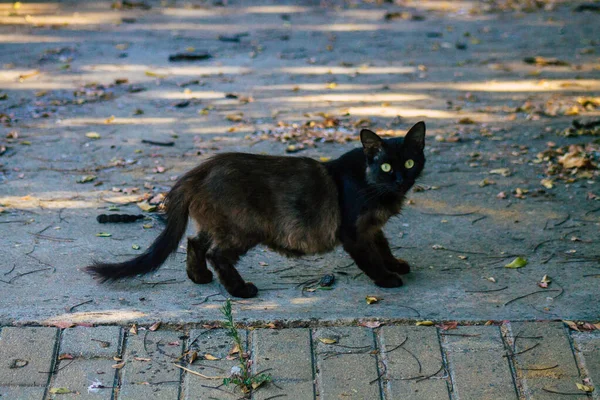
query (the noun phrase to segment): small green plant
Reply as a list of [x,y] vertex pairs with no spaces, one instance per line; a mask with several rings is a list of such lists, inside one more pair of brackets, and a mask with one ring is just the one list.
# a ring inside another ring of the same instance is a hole
[[236,384],[244,393],[248,394],[259,387],[266,382],[270,382],[272,378],[269,374],[252,374],[251,369],[252,361],[242,342],[241,338],[233,320],[231,300],[227,299],[221,310],[225,318],[223,326],[227,331],[227,333],[233,340],[238,352],[238,362],[239,366],[232,368],[230,377],[223,379],[223,385]]

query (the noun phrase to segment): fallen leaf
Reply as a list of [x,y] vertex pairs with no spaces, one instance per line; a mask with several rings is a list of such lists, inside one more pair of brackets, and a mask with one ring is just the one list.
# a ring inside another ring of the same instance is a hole
[[594,391],[594,387],[592,386],[581,384],[580,383],[576,383],[577,388],[582,391],[588,393],[590,393]]
[[232,355],[236,354],[240,352],[240,349],[237,343],[233,345],[233,347],[229,352],[229,353],[227,354]]
[[553,181],[550,179],[542,179],[540,182],[544,187],[548,189],[552,189],[554,186]]
[[487,279],[487,280],[493,283],[496,283],[496,279],[493,277],[489,277],[485,279]]
[[320,338],[318,339],[321,343],[328,344],[333,344],[337,343],[337,339],[327,338]]
[[67,394],[72,393],[71,390],[65,387],[61,387],[57,388],[51,388],[49,391],[50,394]]
[[226,119],[232,122],[238,122],[242,121],[243,117],[243,113],[236,113],[234,114],[228,114],[226,117]]
[[66,360],[64,359],[72,360],[74,358],[73,355],[67,353],[59,355],[58,360]]
[[134,360],[138,361],[147,362],[151,361],[151,359],[149,358],[138,357],[134,357]]
[[435,324],[431,321],[419,321],[414,325],[419,326],[432,326]]
[[161,322],[156,322],[151,326],[149,328],[150,331],[154,331],[158,330],[161,324]]
[[154,77],[159,79],[163,79],[167,77],[167,75],[165,74],[161,74],[151,71],[145,71],[145,75],[150,77]]
[[137,203],[137,205],[142,211],[147,212],[151,212],[156,211],[157,207],[156,205],[152,205],[147,202],[148,201],[145,201]]
[[331,82],[326,85],[327,90],[328,89],[334,89],[339,85],[335,82]]
[[129,333],[133,335],[137,335],[138,333],[137,325],[135,324],[133,324],[130,329],[129,332]]
[[511,172],[509,168],[500,168],[498,169],[494,169],[489,171],[490,174],[496,174],[501,175],[505,177],[507,177],[511,175]]
[[132,249],[136,250],[140,250],[141,247],[138,245],[137,244],[133,244],[132,247]]
[[465,118],[461,118],[458,122],[460,124],[475,124],[476,122],[470,118],[466,117]]
[[206,360],[213,361],[221,359],[219,358],[218,358],[208,353],[204,355],[204,357]]
[[438,326],[443,330],[448,330],[457,329],[458,323],[457,321],[452,321],[444,323],[443,323]]
[[433,244],[435,245],[432,245],[432,249],[437,250],[441,250],[445,249],[445,247],[441,245],[437,244]]
[[101,232],[94,235],[97,237],[111,237],[112,235],[112,234],[105,232]]
[[377,297],[373,296],[366,296],[366,303],[370,305],[371,304],[379,302],[379,299]]
[[75,326],[75,323],[66,321],[62,321],[58,322],[54,322],[50,324],[58,328],[65,329],[70,328]]
[[76,182],[81,184],[91,182],[93,181],[98,177],[94,175],[86,175],[84,176],[83,176],[78,180]]
[[98,133],[94,132],[89,132],[85,134],[86,137],[95,140],[100,139],[101,137]]
[[104,121],[105,124],[109,124],[113,122],[115,120],[115,116],[113,115],[112,115]]
[[361,321],[360,323],[359,321],[359,326],[361,326],[373,329],[376,328],[380,327],[383,323],[378,321]]
[[111,368],[116,369],[121,369],[125,366],[125,362],[120,362],[122,363],[115,364],[111,366]]
[[510,268],[514,269],[521,268],[527,265],[527,260],[521,257],[517,257],[510,263],[505,265],[504,267],[506,268]]

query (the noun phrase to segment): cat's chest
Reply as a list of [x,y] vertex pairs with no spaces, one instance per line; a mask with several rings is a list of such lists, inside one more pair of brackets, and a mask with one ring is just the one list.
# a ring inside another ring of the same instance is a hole
[[356,220],[355,225],[358,233],[366,233],[376,231],[382,228],[392,216],[396,215],[400,212],[402,205],[402,199],[397,200],[386,204],[381,204],[374,207],[361,210]]

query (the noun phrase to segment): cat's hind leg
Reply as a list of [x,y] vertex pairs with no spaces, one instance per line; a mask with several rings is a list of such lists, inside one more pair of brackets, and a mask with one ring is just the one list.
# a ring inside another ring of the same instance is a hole
[[246,250],[224,247],[223,245],[217,246],[213,245],[209,250],[207,256],[225,289],[233,296],[243,298],[248,298],[255,297],[258,292],[257,287],[253,284],[244,280],[236,269],[235,265],[241,256],[246,253],[247,249]]
[[189,279],[198,284],[203,284],[210,283],[213,278],[213,274],[207,267],[206,254],[211,245],[211,240],[209,235],[203,232],[199,232],[194,238],[188,238],[186,269]]

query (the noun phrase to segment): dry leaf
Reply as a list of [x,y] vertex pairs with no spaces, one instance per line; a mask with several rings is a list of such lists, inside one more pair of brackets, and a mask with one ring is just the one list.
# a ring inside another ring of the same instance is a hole
[[148,362],[152,360],[149,358],[138,357],[134,357],[134,360],[139,361]]
[[85,134],[86,137],[92,139],[96,140],[101,138],[101,137],[98,133],[94,132],[89,132]]
[[133,324],[129,331],[129,333],[133,335],[137,335],[138,333],[137,325],[135,324]]
[[243,113],[237,113],[235,114],[228,114],[226,117],[226,119],[232,122],[238,122],[242,121],[243,117]]
[[415,323],[416,326],[432,326],[435,324],[431,321],[420,321]]
[[72,322],[63,321],[59,322],[55,322],[50,324],[58,328],[65,329],[70,328],[75,326],[76,325]]
[[552,189],[554,186],[553,181],[550,179],[542,179],[540,182],[544,187],[548,189]]
[[227,354],[232,355],[236,354],[240,352],[240,349],[237,343],[233,345],[233,347],[229,352],[229,353]]
[[367,296],[366,299],[366,303],[370,305],[371,304],[376,303],[380,300],[377,297],[373,296]]
[[333,344],[337,343],[337,339],[327,338],[319,338],[318,340],[323,343],[326,344]]
[[83,176],[78,180],[75,182],[80,183],[86,183],[94,181],[97,177],[98,176],[92,175],[87,175]]
[[204,358],[207,360],[211,361],[220,360],[220,358],[218,358],[208,353],[204,355]]
[[376,328],[380,327],[383,323],[378,321],[361,321],[360,323],[359,321],[359,326],[361,326],[373,329]]
[[440,325],[438,326],[443,330],[448,330],[457,329],[458,323],[457,321],[451,321],[449,322],[443,323]]
[[161,324],[161,322],[156,322],[151,326],[149,328],[150,331],[154,331],[158,330]]
[[68,394],[73,393],[68,388],[62,387],[58,387],[60,388],[51,388],[49,391],[50,394]]
[[577,388],[582,391],[588,393],[590,393],[594,391],[594,387],[592,386],[581,384],[580,383],[576,383]]
[[72,360],[74,358],[73,355],[67,353],[59,355],[58,360],[66,360],[64,359]]
[[507,177],[511,175],[511,172],[509,168],[500,168],[498,169],[494,169],[489,171],[490,174],[494,174],[501,175],[505,177]]
[[137,205],[142,211],[147,212],[151,212],[156,211],[157,207],[157,206],[149,204],[147,201],[145,201],[137,203]]
[[122,363],[115,364],[111,366],[114,369],[121,369],[125,366],[125,362],[120,362]]

